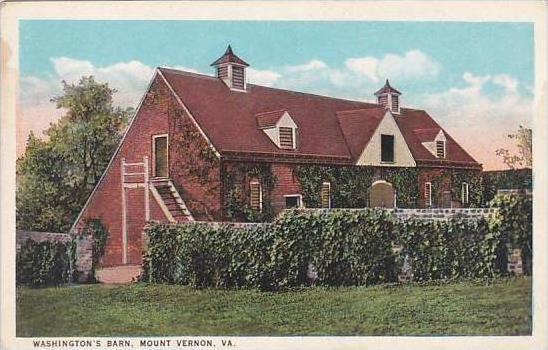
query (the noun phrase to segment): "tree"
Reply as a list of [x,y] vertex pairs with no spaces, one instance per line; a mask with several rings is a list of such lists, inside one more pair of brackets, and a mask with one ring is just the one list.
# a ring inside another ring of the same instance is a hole
[[126,108],[114,107],[112,98],[116,90],[110,88],[107,83],[96,82],[92,76],[81,78],[77,84],[69,84],[63,81],[63,94],[52,99],[58,108],[66,109],[66,113],[56,123],[52,123],[44,133],[47,138],[43,140],[30,133],[27,146],[24,156],[17,161],[17,227],[22,229],[66,232],[75,219],[106,167],[121,137],[132,109]]
[[508,149],[500,148],[496,150],[496,154],[503,157],[503,161],[508,167],[512,169],[521,168],[525,167],[528,168],[532,167],[532,129],[523,127],[524,126],[520,125],[518,131],[513,134],[509,134],[508,137],[516,141],[518,154],[512,154]]

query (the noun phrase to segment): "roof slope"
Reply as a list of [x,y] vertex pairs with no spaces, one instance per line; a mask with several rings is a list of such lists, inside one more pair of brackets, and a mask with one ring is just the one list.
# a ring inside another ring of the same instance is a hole
[[[158,68],[162,74],[199,124],[220,154],[260,154],[268,156],[306,157],[311,158],[326,157],[350,163],[357,158],[369,140],[384,114],[384,109],[377,104],[341,99],[248,84],[246,93],[231,91],[220,79],[210,76],[164,68]],[[414,131],[416,129],[441,128],[425,111],[406,109],[402,109],[402,114],[394,116],[415,158],[434,162],[438,160],[423,146]],[[281,115],[280,111],[287,111],[299,128],[298,139],[298,146],[296,150],[280,149],[274,145],[259,127],[268,124]],[[480,166],[444,131],[447,137],[447,158],[444,163],[453,161],[470,163],[476,166]]]
[[358,159],[377,128],[386,112],[383,107],[375,107],[373,108],[338,112],[337,115],[339,123],[353,159],[356,160]]

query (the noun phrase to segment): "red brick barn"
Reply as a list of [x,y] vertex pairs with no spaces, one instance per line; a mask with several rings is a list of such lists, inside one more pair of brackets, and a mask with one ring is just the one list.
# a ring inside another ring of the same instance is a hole
[[[141,233],[146,222],[154,220],[165,222],[245,220],[264,219],[267,211],[271,218],[287,207],[318,206],[399,206],[407,195],[406,205],[419,207],[442,206],[466,206],[469,201],[470,184],[455,182],[458,177],[441,174],[474,173],[481,171],[481,167],[426,111],[400,107],[400,93],[388,83],[375,93],[378,103],[366,103],[248,84],[246,80],[247,63],[235,55],[229,47],[223,56],[213,63],[216,75],[211,76],[164,68],[158,68],[118,149],[74,225],[73,231],[80,229],[87,218],[100,218],[108,228],[110,235],[102,262],[103,266],[136,265],[141,263]],[[413,174],[411,186],[399,177],[387,177],[396,171]],[[363,181],[337,175],[354,171],[358,176],[363,169]],[[307,166],[310,170],[306,182],[299,175]],[[354,181],[352,187],[345,182]]]

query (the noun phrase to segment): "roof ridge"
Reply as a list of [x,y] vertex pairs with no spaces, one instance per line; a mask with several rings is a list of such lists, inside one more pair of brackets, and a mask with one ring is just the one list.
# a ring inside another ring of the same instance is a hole
[[364,108],[348,110],[336,111],[336,114],[339,115],[346,115],[358,112],[365,111],[380,110],[384,110],[385,108],[379,105],[378,107]]

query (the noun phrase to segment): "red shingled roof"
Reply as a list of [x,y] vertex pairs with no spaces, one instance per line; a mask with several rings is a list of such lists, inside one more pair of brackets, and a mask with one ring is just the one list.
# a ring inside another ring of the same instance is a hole
[[413,131],[421,142],[429,142],[434,141],[434,140],[439,133],[440,132],[440,128],[430,128],[426,129],[416,129]]
[[223,55],[218,59],[211,64],[211,66],[213,66],[225,63],[235,63],[240,64],[245,66],[249,66],[249,64],[244,61],[234,54],[232,50],[230,45],[228,45],[227,49]]
[[276,111],[267,112],[256,114],[256,116],[258,128],[270,128],[275,126],[286,111],[284,110],[280,110]]
[[391,86],[390,85],[388,79],[386,79],[385,85],[374,93],[374,95],[379,95],[385,93],[392,93],[396,94],[401,95],[401,92],[400,92]]
[[[436,163],[443,164],[448,164],[453,163],[464,166],[477,167],[481,166],[440,126],[426,111],[402,108],[400,116],[396,116],[396,121],[411,151],[413,156],[418,164],[432,164]],[[443,130],[446,137],[446,152],[447,158],[443,159],[436,158],[433,154],[424,147],[421,140],[415,132],[415,130],[428,129]]]
[[[263,158],[278,156],[311,160],[317,158],[330,159],[334,162],[345,163],[353,163],[368,142],[385,112],[384,108],[377,104],[328,97],[248,84],[246,92],[231,91],[220,79],[210,76],[164,68],[159,70],[190,112],[217,150],[222,154],[243,158],[258,155]],[[479,167],[480,165],[471,157],[444,131],[447,138],[447,159],[442,161],[434,157],[422,144],[420,139],[413,131],[419,129],[440,129],[439,125],[424,111],[401,108],[401,115],[395,115],[396,121],[416,161],[422,160],[439,164]],[[279,149],[260,128],[277,122],[286,110],[299,127],[298,140],[298,148],[294,150]]]
[[375,107],[373,108],[338,112],[337,115],[339,122],[353,159],[357,160],[380,123],[387,110],[382,107]]

